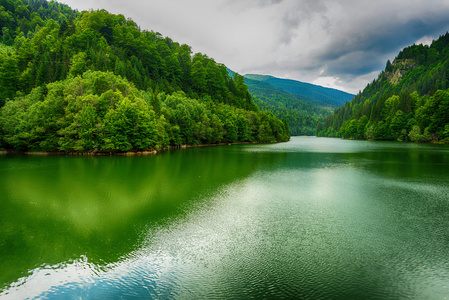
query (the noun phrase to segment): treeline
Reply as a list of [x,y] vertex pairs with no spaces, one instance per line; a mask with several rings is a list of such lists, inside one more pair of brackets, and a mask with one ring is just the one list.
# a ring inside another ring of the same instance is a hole
[[324,122],[317,125],[317,136],[338,137],[353,139],[389,140],[423,142],[449,142],[449,33],[446,33],[429,46],[415,45],[403,49],[392,63],[388,61],[385,70],[371,83],[351,101],[336,109],[332,115],[325,117]]
[[138,151],[165,148],[171,146],[224,143],[284,141],[289,139],[289,133],[285,123],[277,119],[271,113],[249,111],[222,103],[215,103],[208,95],[198,100],[189,98],[182,92],[177,92],[170,95],[138,90],[133,84],[111,72],[87,71],[81,76],[71,77],[66,80],[52,83],[33,89],[29,95],[17,97],[14,101],[8,101],[0,111],[0,133],[3,138],[1,147],[23,151],[103,152],[115,152]]
[[225,66],[200,53],[193,54],[189,45],[181,45],[158,33],[142,30],[132,20],[120,15],[111,14],[104,10],[78,12],[54,1],[34,0],[0,0],[1,45],[0,50],[0,148],[37,151],[104,151],[109,152],[151,149],[190,144],[253,141],[285,141],[289,139],[288,128],[271,114],[260,112],[245,84],[243,76],[236,74],[231,78]]
[[298,106],[288,101],[283,102],[284,98],[276,98],[279,102],[273,105],[261,100],[257,97],[254,97],[255,102],[262,111],[272,112],[275,116],[283,121],[288,124],[291,135],[296,136],[300,136],[305,135],[310,136],[315,135],[316,129],[318,121],[323,121],[323,115],[314,113],[313,112],[298,108]]
[[160,92],[170,93],[182,91],[190,98],[199,98],[208,95],[217,103],[224,103],[240,108],[256,111],[257,107],[247,89],[242,76],[235,74],[233,78],[229,76],[225,65],[217,63],[206,55],[199,53],[193,54],[189,45],[181,45],[156,32],[141,30],[136,23],[122,15],[109,14],[106,10],[77,12],[64,5],[55,2],[24,0],[0,0],[1,40],[13,46],[14,50],[0,56],[0,107],[4,104],[5,100],[14,98],[17,93],[26,94],[34,88],[56,81],[64,80],[69,75],[75,76],[83,74],[86,70],[108,71],[128,79],[140,90],[150,89]]

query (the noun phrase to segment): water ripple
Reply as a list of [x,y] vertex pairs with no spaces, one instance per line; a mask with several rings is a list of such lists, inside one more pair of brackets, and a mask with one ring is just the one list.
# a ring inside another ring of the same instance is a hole
[[[6,299],[36,298],[41,299],[139,299],[143,298],[186,299],[389,299],[443,299],[449,295],[448,229],[448,189],[441,178],[430,182],[418,177],[399,176],[394,164],[376,166],[375,157],[346,157],[329,155],[331,149],[326,148],[317,155],[296,155],[284,157],[285,168],[274,165],[224,185],[213,191],[208,191],[197,200],[189,202],[182,213],[163,220],[157,225],[151,224],[142,233],[140,240],[129,253],[110,263],[94,263],[84,256],[66,263],[40,266],[1,292],[0,297]],[[364,153],[380,146],[362,143],[345,150],[348,141],[338,142],[336,153]],[[294,151],[279,145],[251,147],[255,153],[266,151]],[[308,152],[307,146],[298,152]],[[312,157],[317,160],[313,163],[307,160]]]

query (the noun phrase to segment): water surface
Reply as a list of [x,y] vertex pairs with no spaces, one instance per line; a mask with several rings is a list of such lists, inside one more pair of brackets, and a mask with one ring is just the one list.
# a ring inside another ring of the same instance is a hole
[[301,137],[282,144],[211,147],[170,151],[147,157],[70,157],[0,156],[0,299],[38,298],[43,299],[117,299],[121,298],[204,299],[292,298],[315,299],[448,299],[449,292],[449,146],[357,141]]

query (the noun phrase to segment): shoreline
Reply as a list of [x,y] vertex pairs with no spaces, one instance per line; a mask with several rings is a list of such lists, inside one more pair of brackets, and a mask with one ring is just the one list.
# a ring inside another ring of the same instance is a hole
[[88,152],[74,152],[52,151],[27,151],[5,150],[0,151],[0,155],[17,154],[25,155],[46,156],[61,156],[65,155],[72,156],[142,156],[155,155],[160,152],[170,150],[184,149],[191,148],[207,147],[222,146],[241,145],[250,144],[271,144],[276,143],[287,142],[289,141],[275,141],[261,142],[255,141],[257,142],[247,142],[225,143],[209,144],[187,145],[173,146],[161,148],[150,150],[134,151],[120,152],[100,152],[96,151]]

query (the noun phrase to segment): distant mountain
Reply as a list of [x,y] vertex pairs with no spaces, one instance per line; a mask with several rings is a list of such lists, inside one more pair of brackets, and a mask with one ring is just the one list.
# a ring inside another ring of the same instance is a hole
[[275,86],[265,81],[261,81],[245,78],[245,83],[248,87],[248,90],[252,96],[261,100],[270,105],[279,106],[279,105],[288,103],[293,104],[294,102],[294,107],[291,109],[297,109],[306,110],[310,113],[322,113],[325,111],[327,111],[330,105],[326,103],[310,98],[300,95],[294,94],[283,89]]
[[[291,135],[295,136],[302,135],[315,135],[318,123],[324,123],[324,117],[329,115],[333,109],[351,100],[354,95],[338,90],[293,80],[289,79],[282,79],[266,75],[248,74],[244,76],[245,83],[248,87],[248,90],[257,106],[263,111],[268,111],[273,112],[274,116],[287,122]],[[227,70],[230,76],[234,77],[236,73],[228,68]]]
[[292,94],[315,100],[320,101],[329,105],[334,106],[339,106],[343,104],[348,101],[351,101],[354,95],[336,89],[328,88],[312,84],[289,79],[282,79],[266,75],[248,74],[243,76],[247,79],[268,83],[277,88],[279,88]]
[[245,78],[245,83],[248,87],[248,91],[253,95],[255,95],[260,98],[263,98],[267,103],[272,104],[276,104],[277,100],[271,96],[278,95],[282,95],[283,97],[287,97],[304,103],[305,106],[315,105],[322,106],[326,106],[327,104],[323,102],[303,96],[294,94],[285,90],[275,86],[265,81],[261,81]]
[[[329,114],[334,106],[317,100],[300,95],[294,94],[276,86],[266,81],[253,80],[245,77],[245,83],[248,87],[248,89],[258,107],[263,111],[271,111],[277,118],[285,120],[289,127],[291,135],[315,135],[318,121],[323,122],[325,116]],[[232,75],[232,70],[228,72]]]

